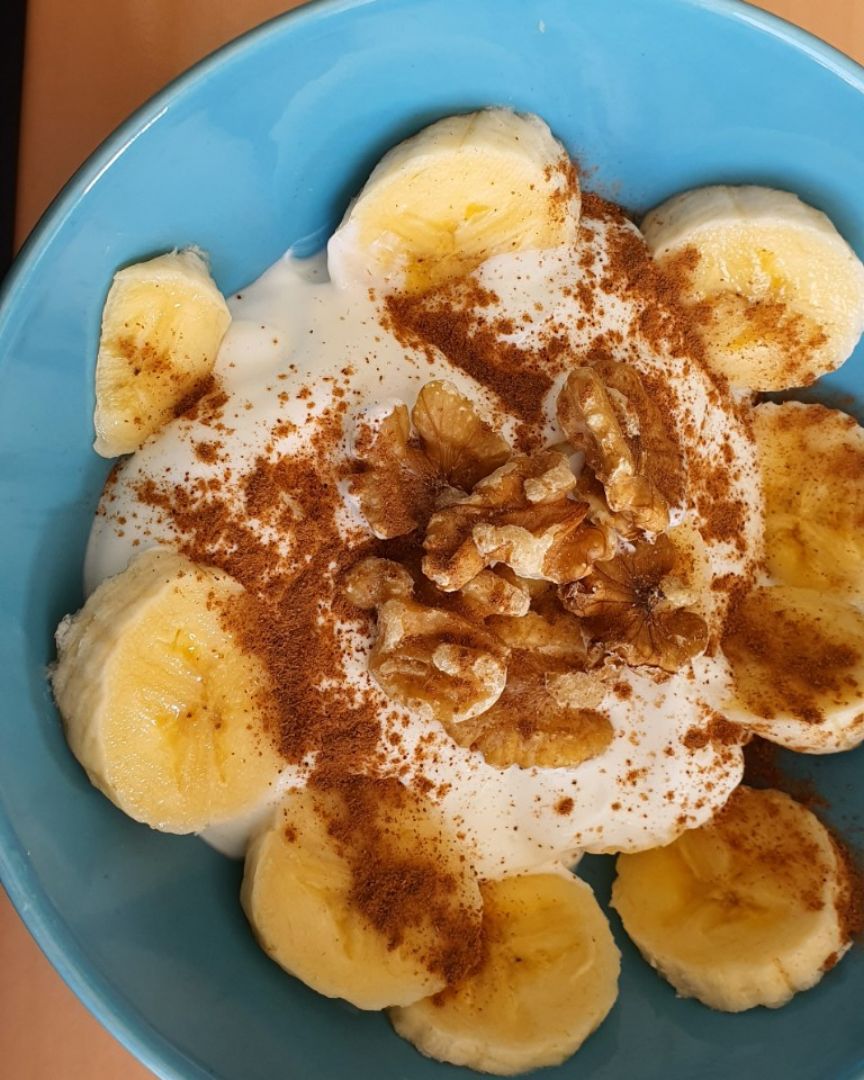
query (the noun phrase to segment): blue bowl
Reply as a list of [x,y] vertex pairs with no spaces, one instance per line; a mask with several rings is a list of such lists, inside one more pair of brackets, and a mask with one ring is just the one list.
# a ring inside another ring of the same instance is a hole
[[[679,189],[710,182],[750,181],[792,189],[826,211],[864,256],[864,72],[838,53],[774,18],[731,0],[464,0],[331,0],[276,20],[210,58],[148,104],[103,145],[64,190],[32,237],[6,283],[0,318],[0,661],[4,686],[0,741],[0,872],[14,903],[50,959],[81,998],[130,1050],[164,1078],[405,1080],[474,1074],[426,1061],[391,1032],[385,1018],[323,999],[282,973],[252,942],[237,901],[241,870],[194,839],[159,835],[129,821],[91,787],[66,747],[44,677],[59,616],[81,604],[81,556],[107,465],[90,450],[94,362],[101,306],[115,267],[173,246],[197,243],[210,252],[216,277],[227,293],[248,282],[292,244],[310,252],[320,246],[378,156],[400,138],[447,113],[497,102],[540,113],[589,170],[593,184],[639,213]],[[864,952],[858,949],[813,990],[780,1011],[729,1016],[680,1000],[639,958],[612,917],[624,958],[620,1002],[578,1056],[548,1077],[804,1080],[864,1077]],[[792,763],[831,798],[830,821],[847,833],[863,820],[862,751]],[[855,393],[863,381],[864,350],[826,383],[828,393]],[[608,900],[610,860],[586,859],[583,872]]]

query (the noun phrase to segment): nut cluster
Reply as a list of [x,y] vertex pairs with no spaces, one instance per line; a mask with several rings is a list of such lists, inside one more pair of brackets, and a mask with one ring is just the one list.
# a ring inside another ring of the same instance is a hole
[[513,455],[506,441],[451,384],[438,381],[423,386],[411,413],[400,403],[375,423],[367,417],[355,423],[355,468],[348,485],[374,535],[385,542],[401,536],[402,559],[367,557],[348,573],[344,587],[351,603],[376,613],[377,631],[369,662],[374,678],[389,697],[442,723],[456,743],[479,751],[491,765],[520,767],[574,765],[603,751],[613,737],[609,718],[602,710],[609,672],[621,663],[676,672],[707,646],[707,626],[700,615],[687,607],[687,561],[670,528],[670,478],[681,474],[679,451],[635,368],[605,360],[572,369],[557,399],[557,416],[567,442],[529,454]]

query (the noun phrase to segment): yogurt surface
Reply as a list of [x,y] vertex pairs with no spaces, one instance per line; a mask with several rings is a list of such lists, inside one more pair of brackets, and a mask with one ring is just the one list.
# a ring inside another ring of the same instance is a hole
[[[343,483],[356,421],[403,401],[410,407],[422,385],[433,379],[447,379],[511,442],[530,441],[535,448],[562,442],[554,403],[569,364],[599,348],[664,385],[670,426],[676,431],[692,481],[690,495],[671,515],[701,532],[707,569],[706,614],[718,626],[727,600],[724,581],[751,574],[761,554],[761,505],[751,438],[728,399],[694,359],[668,349],[661,337],[639,330],[652,303],[612,274],[610,249],[636,231],[629,223],[586,217],[578,247],[498,256],[476,270],[473,282],[488,295],[474,320],[503,344],[530,353],[549,386],[532,425],[486,380],[434,345],[408,343],[390,327],[383,299],[361,286],[337,288],[328,279],[325,255],[302,261],[287,255],[229,301],[233,320],[216,360],[216,390],[197,408],[175,420],[119,466],[105,490],[90,538],[85,567],[87,593],[150,545],[184,546],[183,524],[146,490],[219,494],[287,572],[301,572],[308,557],[301,528],[284,527],[293,509],[289,491],[281,525],[243,513],[250,477],[260,465],[311,454],[341,493],[336,519],[346,547],[368,544],[373,535]],[[613,727],[613,739],[601,754],[572,768],[499,768],[488,765],[479,753],[458,746],[429,718],[395,705],[378,688],[367,669],[372,637],[365,623],[348,621],[343,630],[345,691],[359,689],[380,701],[381,737],[378,767],[407,781],[420,778],[463,836],[481,876],[494,877],[577,857],[580,851],[638,850],[667,843],[681,830],[707,821],[742,778],[741,752],[706,703],[729,676],[724,659],[714,648],[674,676],[653,668],[618,665],[600,707]],[[243,821],[209,830],[203,838],[235,855],[287,786],[303,783],[312,761],[286,766],[282,780]],[[716,498],[700,502],[698,477],[722,472],[724,497],[738,514],[734,537],[717,527]],[[544,347],[553,339],[562,344],[543,361]]]

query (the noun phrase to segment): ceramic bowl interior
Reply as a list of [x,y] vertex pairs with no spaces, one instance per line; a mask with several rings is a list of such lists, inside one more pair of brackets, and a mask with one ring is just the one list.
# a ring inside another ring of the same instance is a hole
[[[208,60],[141,110],[93,156],[46,215],[6,283],[0,319],[0,668],[4,684],[0,722],[0,870],[14,902],[54,964],[100,1019],[159,1075],[189,1078],[335,1080],[421,1080],[471,1074],[424,1060],[390,1031],[386,1018],[319,997],[281,972],[254,944],[237,902],[241,869],[192,838],[161,836],[126,819],[95,791],[67,750],[45,680],[56,621],[81,603],[81,563],[86,536],[107,467],[90,449],[94,362],[100,311],[112,273],[120,264],[194,242],[210,252],[218,283],[228,292],[251,280],[292,244],[302,253],[319,247],[375,160],[394,142],[444,114],[497,102],[540,113],[583,164],[588,183],[639,213],[673,192],[707,182],[754,182],[793,189],[827,212],[864,256],[864,76],[855,65],[802,33],[749,7],[723,0],[381,0],[331,2],[277,20]],[[864,952],[858,947],[820,986],[780,1011],[726,1016],[682,1000],[637,956],[612,916],[624,957],[620,999],[607,1021],[576,1058],[548,1076],[618,1079],[838,1080],[864,1074]],[[854,841],[864,819],[863,751],[795,761],[789,766],[813,777],[830,802],[825,816]],[[864,350],[818,390],[823,396],[856,394],[864,379]],[[581,871],[607,900],[611,861],[589,857]]]

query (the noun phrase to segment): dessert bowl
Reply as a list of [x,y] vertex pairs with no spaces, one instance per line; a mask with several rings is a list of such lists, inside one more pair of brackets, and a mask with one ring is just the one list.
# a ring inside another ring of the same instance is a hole
[[[175,246],[198,244],[210,253],[214,275],[224,293],[240,288],[291,246],[298,255],[319,249],[382,151],[437,117],[495,103],[541,114],[581,163],[587,183],[639,213],[676,191],[712,182],[754,182],[795,191],[828,214],[860,254],[864,254],[864,158],[858,149],[864,124],[864,72],[818,41],[746,5],[715,0],[619,0],[613,17],[603,0],[479,0],[468,7],[453,0],[375,0],[317,4],[266,25],[204,62],[142,109],[96,153],[55,202],[10,273],[0,311],[0,430],[3,528],[0,621],[5,696],[0,732],[0,872],[14,903],[55,966],[98,1017],[153,1070],[162,1076],[254,1079],[258,1077],[436,1077],[458,1070],[426,1060],[392,1034],[385,1018],[319,997],[278,970],[254,944],[236,900],[242,869],[193,838],[159,836],[125,818],[93,789],[67,749],[45,677],[58,618],[80,605],[83,548],[108,466],[91,451],[93,366],[106,287],[117,266]],[[620,998],[607,1022],[557,1075],[665,1077],[852,1077],[864,1075],[864,1033],[860,1021],[864,959],[859,947],[812,992],[776,1012],[760,1009],[733,1017],[681,1000],[640,958],[611,915],[623,958]],[[787,767],[811,779],[829,804],[823,815],[853,842],[864,818],[859,752],[794,760]],[[860,413],[864,350],[810,394]],[[607,902],[612,860],[587,856],[579,870]]]

